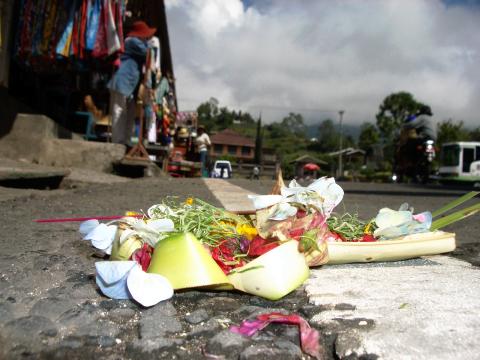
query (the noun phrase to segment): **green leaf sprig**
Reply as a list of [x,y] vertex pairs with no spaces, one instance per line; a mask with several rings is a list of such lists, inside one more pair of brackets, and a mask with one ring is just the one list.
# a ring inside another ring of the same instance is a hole
[[224,239],[239,236],[236,232],[236,224],[249,223],[245,217],[237,215],[220,208],[214,206],[196,198],[190,198],[190,201],[181,201],[176,197],[167,197],[158,208],[152,210],[154,218],[168,218],[172,220],[176,231],[193,233],[200,241],[212,247],[218,246]]
[[327,219],[327,223],[329,230],[338,234],[344,239],[348,241],[352,241],[361,238],[364,234],[365,228],[367,223],[359,219],[358,214],[352,214],[348,213],[341,215],[334,213]]

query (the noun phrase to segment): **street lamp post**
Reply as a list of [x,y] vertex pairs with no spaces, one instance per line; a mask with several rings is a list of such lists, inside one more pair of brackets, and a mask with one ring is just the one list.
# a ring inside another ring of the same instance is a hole
[[340,123],[339,132],[339,150],[338,169],[338,178],[342,177],[343,173],[342,153],[343,143],[343,135],[342,126],[343,114],[346,112],[343,110],[341,110],[337,113],[339,113],[339,125]]

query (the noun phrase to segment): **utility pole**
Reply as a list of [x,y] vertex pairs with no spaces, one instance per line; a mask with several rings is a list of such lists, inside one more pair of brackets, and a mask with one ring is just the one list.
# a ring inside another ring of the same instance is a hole
[[337,113],[339,113],[339,125],[340,123],[339,132],[339,150],[338,169],[338,178],[341,178],[343,174],[342,151],[341,153],[343,146],[343,133],[342,126],[343,114],[346,112],[343,110],[341,110]]

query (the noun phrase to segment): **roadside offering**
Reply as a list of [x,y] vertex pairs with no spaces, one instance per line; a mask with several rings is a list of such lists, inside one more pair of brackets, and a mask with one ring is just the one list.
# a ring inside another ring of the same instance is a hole
[[459,220],[480,210],[480,203],[446,216],[440,216],[476,196],[479,192],[472,192],[432,213],[424,212],[417,214],[405,203],[397,211],[387,208],[380,209],[376,217],[365,222],[355,214],[337,214],[332,212],[345,196],[342,188],[331,178],[320,178],[305,188],[292,181],[288,186],[278,186],[276,194],[251,196],[256,212],[250,215],[238,215],[216,207],[196,198],[181,199],[167,196],[161,203],[149,208],[146,214],[128,213],[122,218],[103,225],[93,218],[81,224],[80,231],[93,246],[110,255],[110,260],[96,263],[98,286],[105,295],[117,299],[131,298],[144,306],[151,306],[172,296],[175,289],[206,288],[218,290],[236,290],[274,300],[280,299],[301,285],[309,277],[309,266],[354,262],[391,261],[452,251],[455,247],[455,235],[437,230],[442,227]]

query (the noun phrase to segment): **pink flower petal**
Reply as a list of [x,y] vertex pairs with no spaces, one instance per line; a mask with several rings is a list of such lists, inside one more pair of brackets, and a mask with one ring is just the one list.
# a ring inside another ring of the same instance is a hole
[[425,214],[421,213],[419,214],[413,215],[413,219],[415,219],[417,221],[422,222],[422,223],[426,221],[426,218]]

